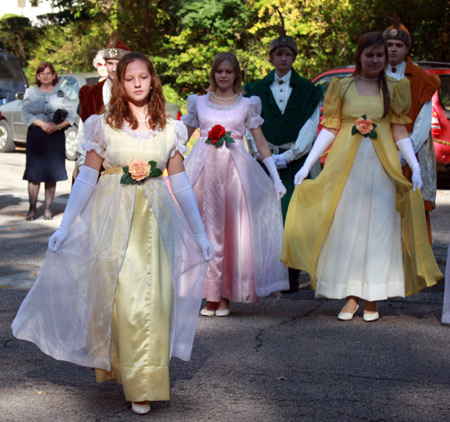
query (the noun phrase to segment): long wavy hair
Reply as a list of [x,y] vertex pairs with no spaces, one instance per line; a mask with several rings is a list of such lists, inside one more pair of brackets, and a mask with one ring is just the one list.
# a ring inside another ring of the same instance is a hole
[[233,53],[229,52],[221,52],[216,55],[212,64],[209,76],[210,80],[210,84],[207,90],[213,92],[217,89],[217,85],[215,79],[215,73],[220,65],[221,64],[226,61],[230,61],[235,78],[233,89],[235,93],[243,93],[242,84],[242,74],[239,63],[236,57]]
[[[363,52],[366,48],[383,46],[386,58],[385,67],[387,66],[388,60],[388,53],[385,41],[381,33],[377,32],[370,32],[362,35],[359,39],[354,59],[355,65],[356,65],[353,77],[361,76],[362,68],[361,62],[360,60]],[[378,74],[378,91],[382,93],[383,103],[383,117],[388,116],[391,101],[385,74],[384,69]]]
[[106,123],[112,127],[121,130],[124,119],[132,129],[136,129],[139,123],[129,107],[128,99],[124,87],[124,81],[126,69],[129,64],[138,60],[142,61],[148,68],[151,78],[151,89],[148,98],[148,115],[145,117],[150,117],[149,123],[150,129],[163,129],[166,124],[165,99],[163,95],[162,86],[157,74],[154,66],[147,56],[133,51],[124,55],[117,65],[116,76],[113,82],[111,90],[111,98],[106,115]]
[[39,87],[41,86],[41,82],[38,78],[39,74],[44,72],[47,68],[55,75],[52,81],[52,85],[55,86],[59,80],[56,72],[52,63],[48,62],[42,62],[38,67],[36,71],[35,78],[35,84]]

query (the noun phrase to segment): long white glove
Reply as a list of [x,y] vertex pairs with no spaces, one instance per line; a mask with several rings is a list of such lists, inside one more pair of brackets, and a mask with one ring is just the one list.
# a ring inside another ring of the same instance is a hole
[[201,249],[204,259],[208,262],[213,256],[213,249],[207,237],[199,211],[194,192],[186,172],[182,172],[177,174],[169,176],[172,192],[176,199],[180,207],[190,226],[198,245]]
[[273,154],[272,156],[276,165],[277,169],[282,169],[287,168],[287,161],[284,154]]
[[286,193],[286,189],[281,180],[278,173],[277,168],[274,161],[273,156],[270,156],[263,160],[263,162],[267,169],[268,170],[273,182],[275,191],[277,195],[277,199],[280,200]]
[[97,182],[99,171],[87,166],[83,166],[74,183],[67,203],[62,221],[60,226],[54,234],[49,238],[48,248],[50,251],[57,252],[66,238],[70,228],[89,198],[93,191]]
[[309,153],[303,165],[300,169],[296,174],[294,178],[294,183],[297,185],[301,185],[303,181],[308,175],[311,169],[314,164],[326,150],[333,141],[335,137],[335,135],[329,131],[323,128],[317,137],[310,152]]
[[420,166],[417,160],[412,143],[410,137],[404,138],[396,142],[398,148],[401,153],[412,171],[412,175],[413,191],[417,188],[421,189],[423,185],[421,174]]

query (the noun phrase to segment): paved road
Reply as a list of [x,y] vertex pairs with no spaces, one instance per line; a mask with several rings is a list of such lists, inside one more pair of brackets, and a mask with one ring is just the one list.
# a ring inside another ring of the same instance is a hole
[[[30,343],[13,339],[10,325],[19,305],[43,263],[48,236],[59,224],[70,187],[68,182],[58,184],[55,220],[27,222],[23,219],[27,209],[26,182],[21,180],[24,162],[24,153],[0,154],[0,422],[93,421],[253,421],[351,422],[364,421],[441,422],[450,421],[450,327],[440,325],[443,290],[443,282],[410,298],[390,300],[380,304],[381,319],[377,323],[365,324],[360,316],[348,324],[335,319],[343,303],[339,301],[315,300],[311,291],[306,288],[293,295],[272,296],[252,305],[233,304],[230,318],[200,318],[192,359],[187,363],[174,359],[171,365],[171,401],[153,403],[153,411],[147,416],[133,415],[118,386],[96,384],[93,370],[50,359]],[[434,251],[441,269],[445,267],[446,249],[450,239],[450,190],[440,190],[438,196],[438,208],[433,214]]]

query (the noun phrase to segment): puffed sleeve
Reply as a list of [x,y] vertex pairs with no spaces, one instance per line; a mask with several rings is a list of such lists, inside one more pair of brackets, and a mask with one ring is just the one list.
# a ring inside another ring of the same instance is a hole
[[262,106],[261,99],[257,96],[252,96],[249,98],[250,104],[247,113],[245,124],[247,129],[254,129],[260,127],[264,122],[264,120],[261,116]]
[[198,97],[198,95],[194,94],[195,95],[191,95],[188,97],[187,106],[187,114],[182,116],[181,119],[186,125],[192,127],[197,128],[199,127],[199,123],[197,110],[196,101]]
[[326,92],[323,109],[324,113],[324,118],[321,123],[322,125],[331,129],[339,129],[341,124],[341,110],[342,106],[341,87],[341,83],[340,79],[336,77],[332,77],[329,85]]
[[25,93],[22,105],[22,119],[26,125],[28,127],[32,125],[32,123],[38,118],[31,112],[31,108],[32,96],[33,98],[32,92],[35,88],[30,88],[25,91]]
[[405,78],[398,81],[395,85],[392,95],[391,102],[391,106],[389,115],[389,119],[392,124],[397,124],[404,125],[410,123],[411,119],[407,115],[411,107],[411,93],[410,84],[408,79]]
[[170,158],[174,157],[177,151],[178,152],[183,155],[189,150],[186,144],[188,140],[188,134],[186,126],[181,121],[175,120],[174,123],[174,140],[172,148],[170,152]]
[[104,159],[106,155],[106,148],[107,142],[105,134],[103,129],[102,122],[103,115],[93,115],[84,122],[84,135],[85,141],[82,145],[82,148],[88,152],[93,150],[98,155]]

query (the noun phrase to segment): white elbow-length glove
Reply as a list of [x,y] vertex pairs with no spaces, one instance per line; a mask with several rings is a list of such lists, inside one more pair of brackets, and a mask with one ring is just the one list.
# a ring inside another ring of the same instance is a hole
[[272,156],[276,165],[277,169],[283,169],[287,168],[287,163],[288,165],[286,158],[284,154],[273,154]]
[[412,175],[413,191],[417,188],[422,189],[423,183],[421,173],[420,166],[416,157],[412,143],[410,137],[404,138],[396,142],[398,148],[401,153],[412,171]]
[[309,153],[303,165],[300,169],[296,174],[294,178],[294,183],[297,185],[301,185],[303,181],[308,175],[311,169],[314,164],[326,150],[334,140],[335,136],[334,134],[324,128],[323,128],[317,137],[310,152]]
[[194,192],[186,172],[182,172],[169,176],[172,192],[189,224],[197,243],[201,250],[205,261],[211,260],[213,256],[213,250],[211,244],[207,238],[203,223],[199,211]]
[[264,159],[263,162],[269,172],[270,175],[273,182],[275,191],[277,196],[277,199],[280,200],[286,193],[286,189],[281,180],[278,173],[277,168],[275,164],[273,156],[271,156]]
[[83,166],[73,185],[65,210],[63,218],[60,226],[54,234],[49,238],[48,248],[50,251],[57,252],[66,238],[71,227],[76,218],[87,202],[94,189],[98,179],[99,171],[87,166]]

